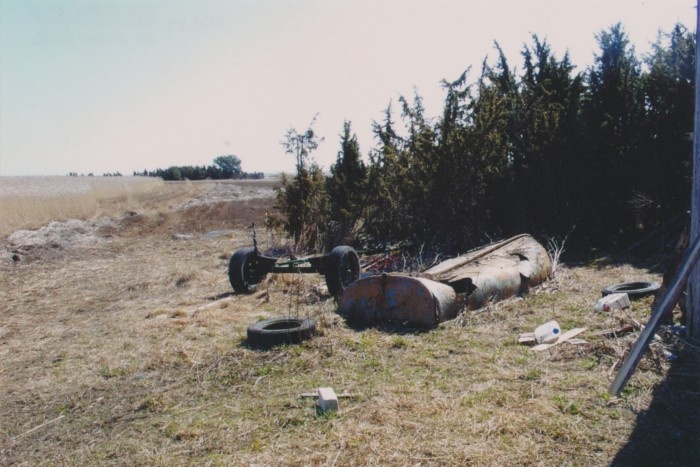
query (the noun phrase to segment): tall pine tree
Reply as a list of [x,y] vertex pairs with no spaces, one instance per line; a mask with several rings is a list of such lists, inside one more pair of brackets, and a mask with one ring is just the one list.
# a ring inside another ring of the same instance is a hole
[[327,190],[329,201],[329,212],[327,218],[329,247],[340,244],[352,244],[358,241],[359,230],[362,226],[362,220],[367,216],[367,169],[361,158],[360,150],[356,135],[352,131],[350,122],[345,120],[340,142],[341,149],[338,153],[336,162],[330,168],[330,176],[327,181]]
[[607,244],[612,239],[619,239],[634,228],[634,218],[631,208],[633,197],[633,180],[641,175],[640,164],[640,148],[644,110],[644,103],[640,64],[622,26],[619,22],[596,36],[600,50],[587,74],[587,92],[584,106],[588,151],[581,166],[581,177],[590,185],[582,188],[584,194],[579,201],[583,221],[592,244]]

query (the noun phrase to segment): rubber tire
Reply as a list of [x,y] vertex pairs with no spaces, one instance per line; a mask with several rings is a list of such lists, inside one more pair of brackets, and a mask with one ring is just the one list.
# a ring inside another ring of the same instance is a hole
[[315,321],[309,318],[298,318],[278,317],[259,321],[248,327],[247,332],[247,336],[248,344],[255,347],[269,347],[284,344],[297,344],[312,337],[316,331],[316,325]]
[[660,284],[657,282],[649,282],[639,281],[637,282],[630,282],[617,284],[606,287],[602,290],[602,296],[606,296],[615,293],[627,293],[630,299],[642,298],[651,295],[655,295],[660,288]]
[[350,246],[336,246],[327,257],[325,268],[325,278],[329,293],[334,297],[339,297],[347,286],[358,279],[360,274],[360,268],[359,257],[356,251]]
[[265,274],[259,270],[254,247],[247,247],[237,250],[231,257],[228,270],[229,280],[235,292],[239,294],[243,294],[253,292],[255,284],[258,284]]

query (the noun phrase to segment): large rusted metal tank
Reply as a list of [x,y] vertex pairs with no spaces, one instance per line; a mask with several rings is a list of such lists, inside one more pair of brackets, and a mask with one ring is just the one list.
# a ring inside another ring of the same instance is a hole
[[445,261],[416,276],[399,275],[393,274],[367,277],[354,282],[340,295],[339,312],[346,315],[349,321],[360,324],[374,324],[384,322],[392,322],[429,327],[454,318],[458,313],[462,302],[469,309],[479,309],[491,301],[502,300],[525,292],[530,288],[547,280],[551,272],[551,260],[543,246],[528,234],[522,234],[503,241],[483,247],[456,258]]
[[367,277],[354,282],[345,289],[340,297],[339,311],[347,316],[350,322],[356,324],[374,324],[384,322],[398,323],[422,327],[430,327],[447,320],[453,319],[459,311],[456,292],[452,287],[425,278],[391,274],[384,274]]
[[487,301],[497,301],[523,293],[548,279],[551,273],[551,261],[549,255],[543,246],[528,234],[522,234],[506,240],[474,250],[462,256],[445,261],[423,272],[422,277],[448,284],[461,293],[466,294],[468,309],[476,309],[483,307]]

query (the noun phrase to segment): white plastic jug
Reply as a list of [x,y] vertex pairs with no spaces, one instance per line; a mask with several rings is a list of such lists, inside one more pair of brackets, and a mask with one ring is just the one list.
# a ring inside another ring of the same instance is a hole
[[538,343],[551,343],[556,342],[559,337],[561,333],[560,327],[557,321],[552,320],[536,328],[534,332],[535,338]]

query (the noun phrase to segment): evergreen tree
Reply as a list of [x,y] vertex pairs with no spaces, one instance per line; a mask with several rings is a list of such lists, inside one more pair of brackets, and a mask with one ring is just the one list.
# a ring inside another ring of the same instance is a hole
[[669,35],[660,36],[643,69],[620,23],[595,35],[600,49],[592,66],[578,74],[567,53],[558,60],[548,43],[533,35],[531,43],[522,47],[522,75],[512,68],[496,42],[497,59],[492,67],[485,59],[478,81],[468,85],[466,70],[456,81],[441,83],[446,93],[442,115],[433,121],[426,116],[421,97],[416,92],[412,100],[398,98],[405,133],[397,134],[391,102],[385,110],[382,121],[371,124],[377,146],[369,150],[369,164],[365,166],[349,122],[344,123],[339,154],[327,181],[310,156],[320,140],[311,127],[302,133],[292,129],[286,134],[285,150],[296,158],[297,176],[285,180],[278,196],[288,232],[300,243],[319,245],[325,235],[332,244],[363,236],[376,243],[413,240],[448,253],[462,251],[494,238],[527,231],[537,235],[561,235],[575,226],[578,240],[587,239],[590,245],[608,247],[664,220],[659,213],[678,214],[687,209],[691,144],[686,135],[692,130],[696,38],[679,24]]
[[572,169],[577,159],[580,145],[578,108],[582,91],[582,80],[580,75],[572,75],[573,69],[567,53],[560,62],[554,55],[548,43],[533,35],[533,46],[525,46],[522,53],[524,64],[516,106],[514,132],[510,136],[514,143],[513,166],[513,182],[521,207],[519,218],[520,228],[534,233],[546,230],[561,233],[570,229],[576,221],[570,200],[577,194],[572,191],[577,175]]
[[324,140],[314,132],[313,127],[316,119],[315,115],[308,129],[301,133],[292,128],[287,131],[285,139],[282,143],[286,153],[293,155],[296,160],[297,174],[291,182],[284,177],[281,187],[278,189],[277,196],[280,210],[285,217],[285,229],[292,237],[297,247],[304,250],[318,250],[322,247],[325,240],[326,226],[327,197],[325,189],[325,178],[319,166],[313,161],[309,161],[312,152]]
[[599,244],[609,243],[611,238],[619,238],[635,226],[631,210],[633,180],[640,176],[640,145],[642,135],[644,104],[640,64],[622,26],[619,22],[596,36],[601,51],[587,74],[587,91],[584,103],[585,118],[588,132],[587,139],[588,153],[581,166],[582,179],[591,185],[580,189],[586,189],[580,208],[590,241]]
[[690,202],[692,141],[689,135],[693,132],[695,65],[695,36],[678,23],[669,34],[660,34],[651,53],[645,60],[648,70],[644,77],[644,88],[646,99],[646,112],[641,172],[634,185],[633,207],[638,225],[644,227],[652,227],[659,223],[682,214],[688,210]]
[[440,230],[435,223],[436,215],[444,204],[441,200],[436,200],[432,197],[434,185],[438,182],[434,168],[436,141],[436,133],[426,118],[422,99],[416,90],[411,104],[401,95],[399,99],[402,109],[402,117],[408,133],[398,154],[398,187],[401,193],[401,201],[400,208],[403,212],[404,226],[410,236],[409,238],[419,243],[434,242],[438,240],[435,236]]
[[329,226],[328,247],[340,244],[348,244],[356,241],[358,230],[362,225],[361,221],[366,215],[367,189],[367,169],[362,160],[356,135],[351,132],[351,122],[345,121],[343,127],[340,144],[341,148],[338,153],[336,162],[330,168],[331,174],[327,182],[327,188],[329,207],[328,222]]
[[365,233],[372,242],[379,244],[408,238],[409,234],[406,223],[406,214],[402,202],[402,193],[400,185],[403,174],[400,173],[399,156],[401,140],[395,131],[392,116],[392,107],[391,102],[384,111],[384,119],[383,123],[373,122],[372,126],[374,135],[379,147],[370,152],[370,164],[368,168],[368,199],[372,200],[372,204],[368,208],[369,212],[365,223]]
[[468,235],[470,246],[478,245],[487,239],[486,235],[503,236],[504,230],[508,232],[508,224],[518,223],[513,216],[512,206],[518,206],[519,198],[516,193],[509,191],[509,181],[515,154],[512,136],[514,132],[516,103],[518,98],[517,84],[505,56],[497,44],[499,59],[495,67],[490,67],[484,62],[481,75],[477,84],[477,94],[470,107],[471,112],[468,136],[469,158],[465,172],[464,186],[468,196],[466,200],[469,204]]
[[470,244],[470,216],[473,212],[472,205],[472,197],[468,180],[474,175],[471,161],[473,154],[471,147],[469,126],[471,122],[471,89],[466,82],[469,70],[467,68],[456,81],[448,82],[443,80],[442,85],[446,92],[442,116],[437,125],[437,145],[432,163],[433,171],[430,198],[430,204],[436,207],[433,218],[433,224],[441,229],[439,248],[446,252],[469,248]]

